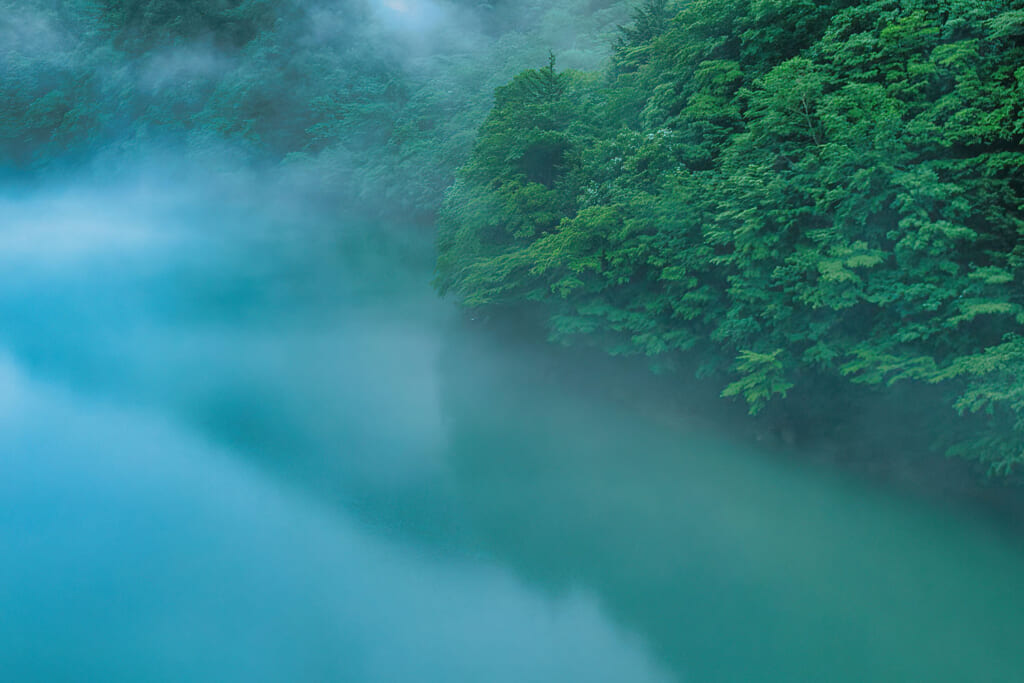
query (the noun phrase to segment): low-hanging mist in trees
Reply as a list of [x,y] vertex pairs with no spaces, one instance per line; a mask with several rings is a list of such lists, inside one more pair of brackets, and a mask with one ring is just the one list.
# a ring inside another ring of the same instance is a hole
[[472,307],[532,308],[543,312],[554,340],[596,344],[615,354],[644,354],[663,369],[697,357],[700,373],[718,376],[724,395],[744,398],[753,414],[801,393],[803,397],[914,382],[960,419],[940,419],[933,435],[947,452],[977,460],[992,474],[1011,475],[1024,456],[1024,2],[979,0],[834,2],[737,0],[647,1],[617,39],[611,64],[600,74],[548,66],[524,72],[502,87],[440,214],[438,286]]
[[471,307],[529,308],[545,317],[553,339],[647,357],[662,371],[694,367],[756,413],[792,406],[791,413],[831,397],[913,385],[958,419],[931,420],[944,450],[976,460],[992,473],[1009,476],[1024,459],[1024,299],[1021,288],[1024,251],[1024,2],[1007,0],[878,1],[648,0],[635,7],[627,0],[566,1],[374,0],[0,0],[0,173],[44,172],[168,148],[230,167],[288,167],[337,194],[339,203],[430,221],[445,197],[439,217],[438,286]]
[[211,164],[289,167],[336,193],[341,203],[428,222],[436,211],[458,165],[467,159],[475,132],[490,108],[493,90],[519,70],[558,49],[565,64],[596,69],[607,57],[616,26],[629,18],[628,0],[546,0],[477,2],[461,0],[0,0],[0,172],[19,173],[80,165],[102,153],[116,158],[172,149]]

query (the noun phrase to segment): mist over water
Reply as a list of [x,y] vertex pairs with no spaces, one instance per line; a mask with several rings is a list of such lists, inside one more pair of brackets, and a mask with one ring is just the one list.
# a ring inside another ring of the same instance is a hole
[[[552,295],[547,312],[602,301],[613,311],[589,339],[611,330],[645,289],[670,291],[693,263],[732,248],[752,257],[689,273],[710,287],[749,288],[811,321],[862,310],[850,282],[890,282],[911,303],[928,293],[957,307],[956,317],[931,319],[936,340],[1019,309],[1007,289],[1021,277],[1009,250],[1016,228],[1013,79],[1020,51],[1020,12],[1002,5],[916,9],[844,3],[711,3],[686,17],[683,4],[613,0],[274,0],[254,2],[0,0],[0,397],[0,681],[66,681],[781,682],[951,681],[1020,682],[1024,668],[1021,534],[963,502],[971,495],[1011,507],[1019,491],[951,481],[974,464],[935,465],[888,410],[917,389],[901,382],[879,403],[836,400],[811,417],[807,398],[782,407],[777,443],[758,442],[713,416],[725,402],[680,371],[659,379],[583,347],[555,348],[499,313],[466,314],[432,290],[432,278],[445,286],[445,235],[463,235],[454,273],[490,260],[480,282]],[[759,229],[791,279],[768,292],[759,251],[725,236],[730,220],[769,216]],[[555,260],[588,270],[596,283],[510,277],[477,239],[553,275]],[[834,225],[843,238],[830,245],[800,226],[793,259],[774,248],[779,212],[793,226]],[[672,308],[744,323],[763,309],[723,291],[719,306]],[[917,332],[906,308],[881,306],[892,327],[851,321],[867,338]],[[938,431],[955,413],[940,391],[905,414]],[[920,483],[895,492],[836,464],[841,459]],[[619,274],[591,265],[610,256],[599,235],[621,222],[617,259],[637,260]],[[966,358],[1014,326],[959,337]],[[903,231],[921,257],[950,256],[934,268],[888,246]],[[804,330],[756,326],[767,351]],[[848,208],[844,219],[794,198],[829,196]],[[555,232],[572,239],[553,250],[517,250]],[[1006,241],[1005,272],[985,246]],[[923,114],[901,133],[896,111]],[[725,335],[723,349],[746,341],[739,327]],[[990,387],[1013,392],[1013,370]],[[819,284],[789,302],[778,294]]]
[[829,474],[756,452],[702,425],[657,420],[633,402],[616,402],[572,383],[548,351],[480,332],[432,293],[430,239],[410,229],[346,218],[327,202],[289,198],[280,179],[227,185],[200,177],[183,185],[66,183],[0,198],[0,576],[0,668],[10,680],[705,681],[1019,680],[1024,597],[1014,587],[1024,564],[1020,544],[971,514],[887,496]]
[[[0,538],[7,558],[0,573],[0,666],[23,681],[87,677],[99,680],[410,680],[518,680],[549,676],[603,680],[669,680],[648,658],[642,641],[607,620],[594,596],[582,592],[549,601],[496,562],[442,554],[391,538],[401,531],[351,505],[436,485],[445,476],[436,362],[445,315],[422,280],[412,288],[400,254],[368,241],[367,227],[355,224],[336,241],[318,235],[320,216],[274,221],[210,206],[209,219],[197,219],[196,205],[141,209],[148,201],[136,189],[116,188],[85,201],[76,189],[5,202],[3,320]],[[25,231],[54,240],[22,240]],[[290,231],[303,227],[301,246]]]

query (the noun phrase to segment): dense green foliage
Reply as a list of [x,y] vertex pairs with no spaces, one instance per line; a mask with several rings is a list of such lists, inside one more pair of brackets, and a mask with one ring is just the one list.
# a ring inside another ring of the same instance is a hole
[[600,75],[549,67],[523,72],[502,88],[440,216],[438,285],[471,307],[527,307],[543,314],[556,341],[597,343],[614,354],[644,354],[663,369],[699,358],[700,373],[719,376],[725,395],[745,398],[752,414],[800,395],[807,404],[841,392],[915,382],[961,415],[935,429],[946,450],[980,461],[989,472],[1006,476],[1024,461],[1024,30],[1024,4],[1018,0],[878,0],[864,3],[847,0],[694,0],[684,3],[648,0],[615,45],[613,63]]
[[101,152],[117,157],[152,156],[153,149],[186,150],[200,161],[232,167],[282,164],[303,174],[307,182],[320,182],[351,204],[382,207],[405,216],[431,217],[458,167],[468,156],[475,131],[486,115],[495,86],[556,48],[571,65],[595,69],[607,58],[614,27],[628,19],[630,3],[623,0],[539,0],[484,3],[437,0],[343,0],[339,2],[293,0],[0,0],[0,170],[17,171],[80,164]]
[[380,207],[406,217],[431,218],[450,183],[440,221],[438,285],[471,307],[512,307],[541,314],[558,342],[597,344],[612,353],[646,355],[659,371],[689,369],[718,378],[724,396],[744,399],[752,412],[802,414],[820,403],[835,414],[842,398],[913,383],[924,401],[942,403],[961,415],[936,432],[944,447],[1005,476],[1024,460],[1024,156],[1024,4],[1020,1],[646,0],[619,34],[632,3],[622,0],[495,2],[420,0],[313,2],[301,0],[0,0],[0,171],[18,173],[175,151],[223,168],[281,166],[336,192],[343,203]]

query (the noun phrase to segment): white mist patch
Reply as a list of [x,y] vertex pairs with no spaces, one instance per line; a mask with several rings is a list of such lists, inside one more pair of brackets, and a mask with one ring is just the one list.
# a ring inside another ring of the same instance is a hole
[[429,30],[436,27],[444,18],[444,13],[439,5],[424,0],[382,0],[380,7],[384,14],[399,24],[405,24],[409,28],[420,30]]
[[198,80],[211,80],[221,76],[233,66],[230,60],[211,45],[195,44],[161,50],[147,55],[144,61],[140,64],[138,80],[139,86],[147,91],[154,92],[173,85]]
[[0,198],[0,261],[6,269],[65,266],[85,263],[101,257],[118,256],[167,246],[180,237],[160,228],[152,214],[153,200],[142,194],[131,196],[114,192],[100,198],[76,194],[58,194],[20,199]]
[[407,49],[409,56],[421,56],[427,53],[469,49],[479,38],[480,28],[476,20],[465,10],[451,3],[440,0],[374,0],[374,19],[381,32],[400,42],[401,46]]
[[0,62],[0,71],[4,70],[2,65],[9,60],[19,59],[50,64],[60,64],[65,58],[67,53],[77,44],[58,28],[48,16],[20,3],[0,2]]

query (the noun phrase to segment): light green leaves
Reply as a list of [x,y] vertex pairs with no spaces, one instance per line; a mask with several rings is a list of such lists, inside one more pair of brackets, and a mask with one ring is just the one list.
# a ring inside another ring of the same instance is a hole
[[749,350],[741,351],[735,363],[735,371],[741,378],[729,384],[720,394],[724,397],[740,396],[747,402],[750,415],[757,415],[775,395],[785,399],[787,391],[794,386],[785,376],[783,363],[778,357],[784,352],[781,348],[768,353],[760,353]]

